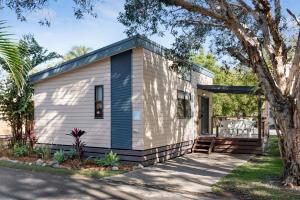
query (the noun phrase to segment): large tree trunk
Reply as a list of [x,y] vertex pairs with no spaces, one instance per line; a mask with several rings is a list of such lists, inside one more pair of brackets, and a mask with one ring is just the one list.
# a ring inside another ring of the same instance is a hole
[[[281,154],[283,161],[284,166],[283,183],[286,185],[291,186],[296,185],[300,185],[300,131],[299,127],[300,121],[300,110],[297,109],[293,111],[291,107],[289,111],[277,113],[276,121],[278,129],[280,129],[279,142],[281,149]],[[292,117],[288,117],[282,113],[290,113]]]

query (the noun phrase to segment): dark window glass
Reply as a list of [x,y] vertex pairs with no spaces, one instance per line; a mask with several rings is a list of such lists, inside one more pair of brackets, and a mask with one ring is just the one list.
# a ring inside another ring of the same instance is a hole
[[177,93],[177,117],[180,118],[191,118],[191,105],[190,100],[191,102],[191,94],[183,91],[178,90]]
[[95,86],[95,118],[103,118],[103,107],[104,109],[103,100],[103,86],[101,85],[97,86]]

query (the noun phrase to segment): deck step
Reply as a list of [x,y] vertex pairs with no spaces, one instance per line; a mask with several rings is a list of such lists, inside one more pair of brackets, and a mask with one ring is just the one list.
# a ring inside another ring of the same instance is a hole
[[260,139],[256,138],[236,138],[214,137],[206,137],[200,136],[195,139],[192,151],[196,153],[206,153],[210,154],[211,152],[228,153],[242,153],[257,154],[261,154],[263,149],[262,148],[262,142]]
[[205,153],[210,154],[212,151],[214,144],[214,137],[198,137],[195,141],[193,147],[193,152],[198,153]]

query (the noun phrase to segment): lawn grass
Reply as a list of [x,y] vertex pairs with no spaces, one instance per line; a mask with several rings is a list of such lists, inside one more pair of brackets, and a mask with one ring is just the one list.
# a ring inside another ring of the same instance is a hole
[[282,162],[280,158],[277,143],[277,136],[270,136],[268,143],[267,156],[257,156],[253,158],[248,162],[243,165],[238,167],[229,174],[221,179],[220,181],[213,185],[213,191],[218,194],[222,194],[224,191],[228,191],[232,193],[241,199],[269,200],[282,200],[280,199],[299,200],[300,198],[300,191],[295,190],[283,187],[280,184],[280,177],[282,173],[283,167]]
[[44,166],[31,165],[18,163],[13,163],[8,161],[2,160],[0,160],[0,167],[3,167],[12,168],[30,171],[37,172],[41,172],[53,174],[64,175],[81,175],[94,178],[99,178],[116,175],[121,174],[126,172],[128,171],[122,170],[113,170],[115,171],[109,170],[104,170],[84,169],[74,169],[56,168]]

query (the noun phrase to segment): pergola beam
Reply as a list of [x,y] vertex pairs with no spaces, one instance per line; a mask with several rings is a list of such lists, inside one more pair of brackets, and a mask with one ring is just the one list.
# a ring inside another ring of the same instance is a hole
[[234,94],[242,94],[255,95],[259,95],[262,93],[256,87],[252,86],[237,86],[219,85],[206,85],[198,84],[197,87],[199,89],[204,90],[215,93],[219,93]]

